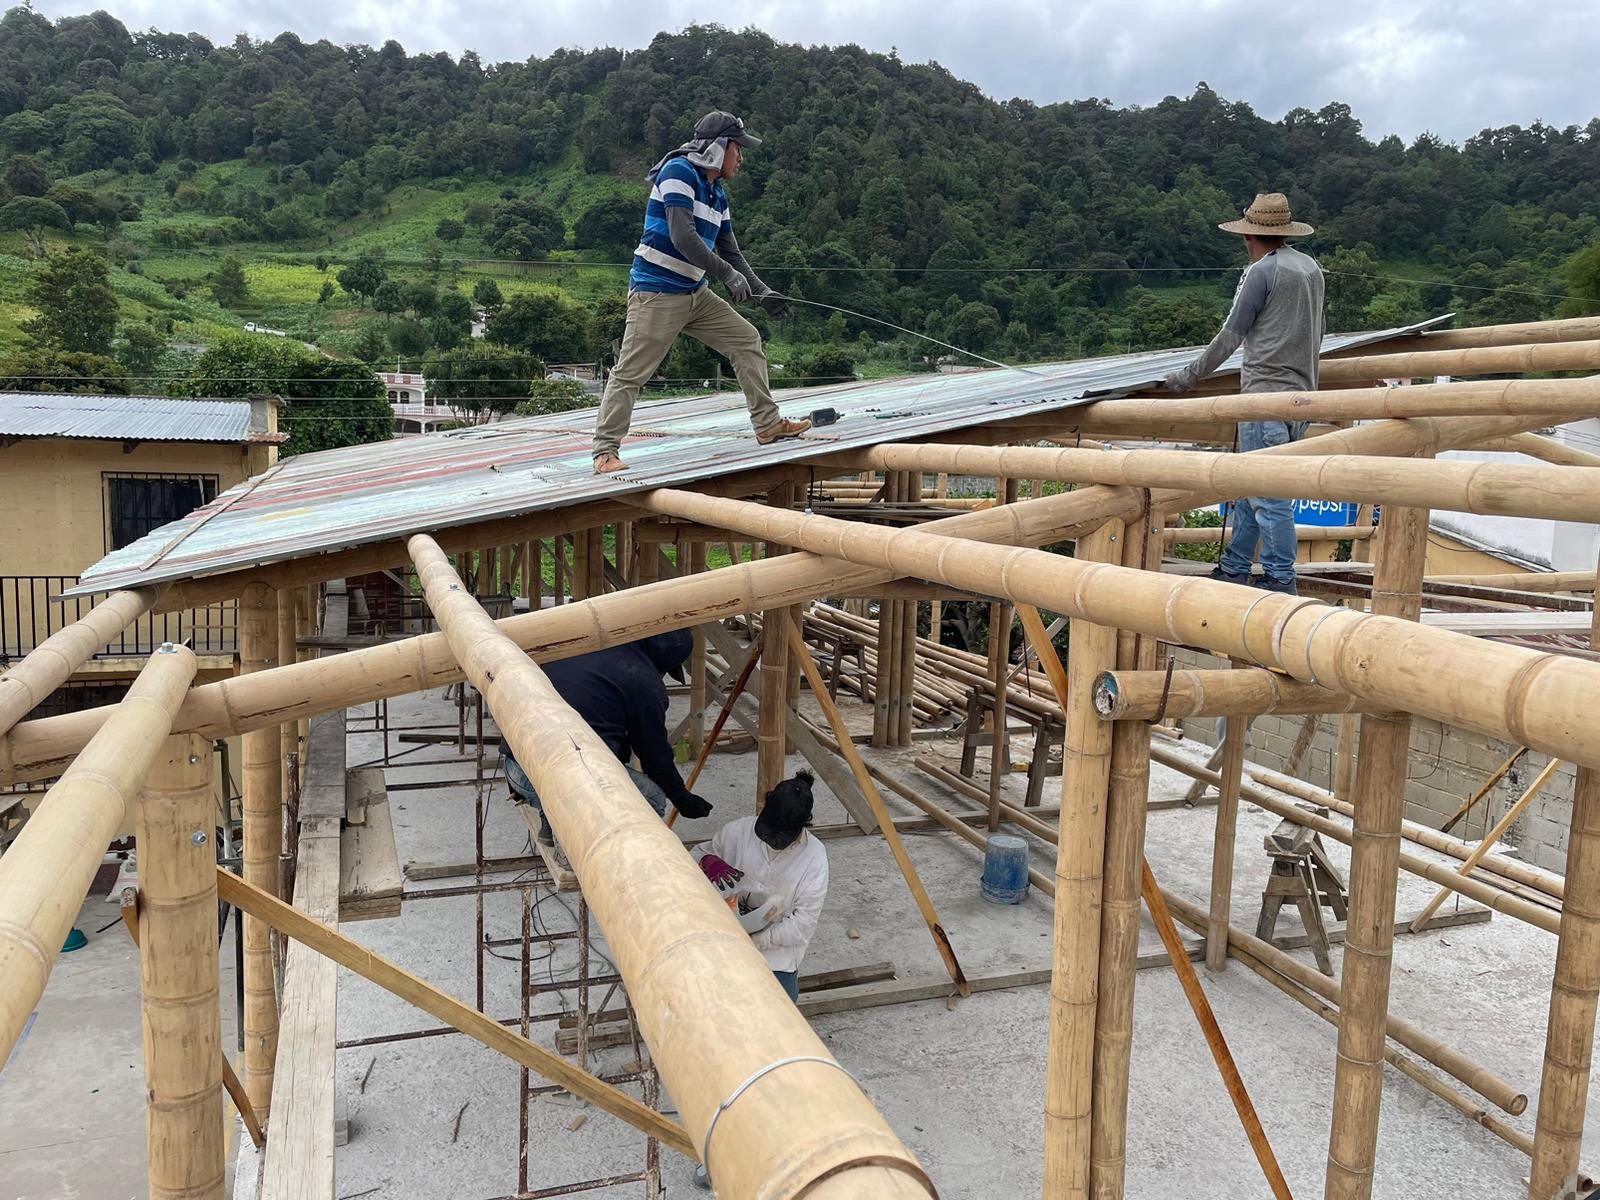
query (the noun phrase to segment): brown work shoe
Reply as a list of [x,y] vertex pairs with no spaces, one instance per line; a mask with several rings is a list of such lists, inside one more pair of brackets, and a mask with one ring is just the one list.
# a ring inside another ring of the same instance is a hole
[[614,474],[626,470],[628,465],[616,454],[611,452],[605,452],[594,456],[593,463],[593,469],[596,474]]
[[757,441],[764,446],[780,440],[800,436],[812,428],[812,423],[809,419],[795,420],[782,419],[765,429],[756,431]]

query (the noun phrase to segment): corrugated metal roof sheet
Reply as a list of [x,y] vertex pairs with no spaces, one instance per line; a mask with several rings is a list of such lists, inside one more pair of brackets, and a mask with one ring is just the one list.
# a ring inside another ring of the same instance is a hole
[[[798,439],[762,447],[751,432],[740,394],[727,392],[639,404],[623,454],[630,468],[618,476],[596,477],[591,462],[592,409],[297,456],[219,496],[211,504],[109,555],[83,573],[75,594],[190,578],[364,545],[427,531],[624,496],[651,488],[681,485],[837,451],[1054,412],[1096,399],[1148,388],[1194,357],[1192,348],[952,375],[922,375],[775,394],[791,417],[831,405],[841,419]],[[1406,328],[1327,338],[1324,353],[1425,329],[1432,321]]]
[[90,439],[158,441],[248,442],[262,437],[250,430],[251,401],[247,399],[186,399],[163,397],[0,392],[0,435],[15,437],[57,437]]

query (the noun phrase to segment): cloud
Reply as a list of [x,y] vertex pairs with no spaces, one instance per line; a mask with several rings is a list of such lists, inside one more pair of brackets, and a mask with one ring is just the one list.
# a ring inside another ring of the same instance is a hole
[[[289,28],[303,38],[378,44],[393,37],[411,51],[477,51],[486,62],[520,59],[564,46],[641,48],[659,31],[707,21],[756,26],[783,41],[831,44],[849,42],[914,61],[934,60],[998,98],[1023,97],[1041,103],[1103,96],[1120,105],[1151,105],[1168,95],[1187,95],[1201,79],[1227,99],[1246,101],[1267,118],[1336,101],[1349,104],[1371,137],[1395,133],[1408,141],[1427,130],[1457,142],[1485,128],[1511,124],[1584,124],[1598,114],[1589,81],[1600,44],[1592,0],[1546,0],[1536,7],[1474,0],[1437,0],[1400,7],[1387,0],[1350,0],[1339,9],[1315,0],[1130,0],[1050,4],[1035,0],[956,0],[933,6],[922,0],[757,0],[733,10],[680,0],[547,0],[526,6],[487,6],[456,0],[350,0],[338,5],[276,0],[229,8],[193,0],[110,0],[106,7],[133,29],[195,30],[221,42],[241,31],[265,38]],[[85,7],[67,0],[40,0],[38,10],[54,17]]]

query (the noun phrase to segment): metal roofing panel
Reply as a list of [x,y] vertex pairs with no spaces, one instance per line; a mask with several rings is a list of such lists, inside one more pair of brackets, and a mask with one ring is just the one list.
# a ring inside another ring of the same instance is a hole
[[164,397],[91,395],[0,392],[0,435],[15,437],[53,437],[140,441],[246,442],[253,440],[250,428],[251,402],[247,399],[184,399]]
[[[592,472],[591,446],[595,409],[557,414],[296,456],[217,497],[213,502],[104,558],[84,572],[73,595],[184,579],[351,548],[432,530],[627,496],[656,487],[681,485],[828,453],[1047,413],[1152,386],[1193,359],[1193,348],[952,375],[920,375],[775,394],[782,408],[797,415],[825,405],[838,409],[840,420],[797,439],[761,447],[751,430],[739,394],[727,392],[639,404],[624,452],[630,469],[614,477]],[[1445,317],[1404,328],[1325,338],[1324,353],[1423,330]]]

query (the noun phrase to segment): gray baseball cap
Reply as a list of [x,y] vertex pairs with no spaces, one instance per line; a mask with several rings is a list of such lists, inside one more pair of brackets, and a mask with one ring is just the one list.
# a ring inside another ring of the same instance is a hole
[[741,118],[720,110],[716,110],[709,113],[700,120],[695,127],[694,132],[696,139],[709,139],[727,138],[744,147],[755,147],[761,145],[761,139],[748,132]]

